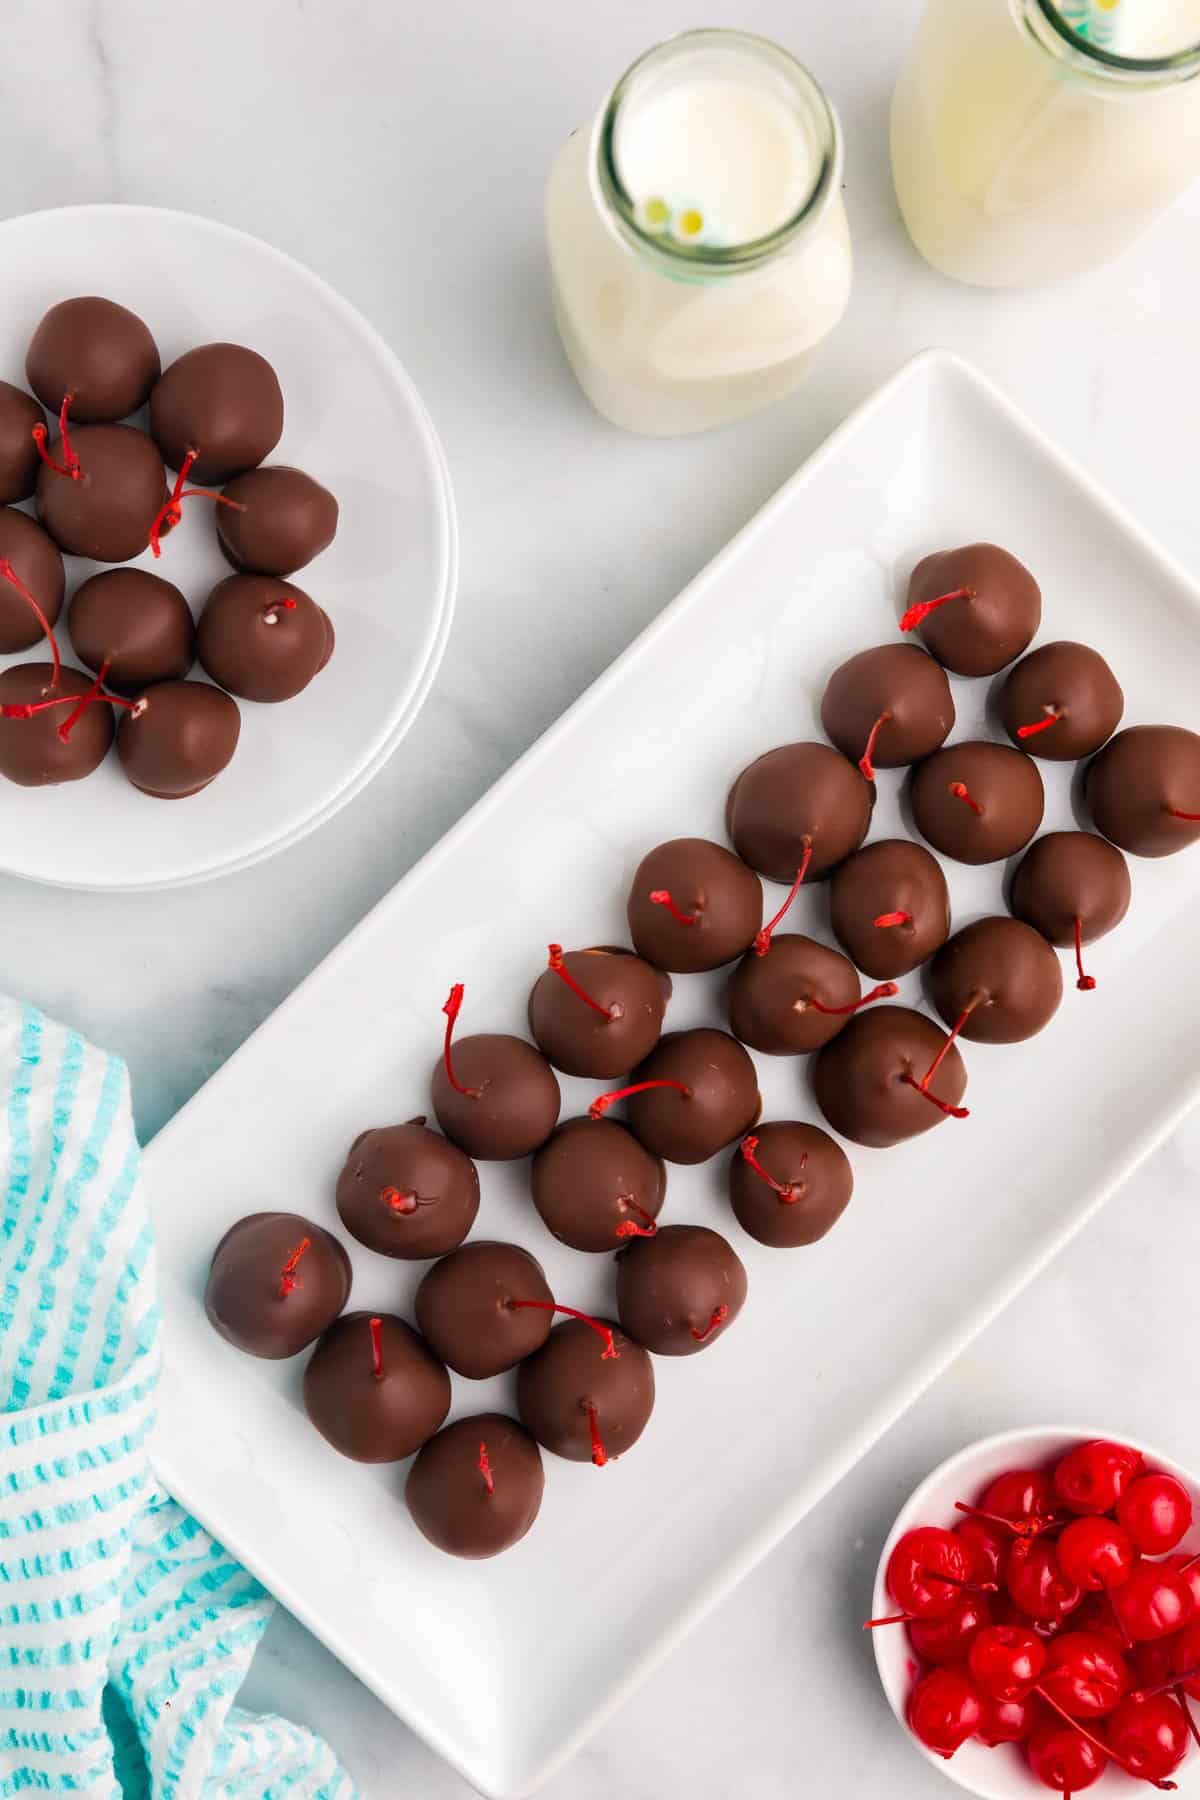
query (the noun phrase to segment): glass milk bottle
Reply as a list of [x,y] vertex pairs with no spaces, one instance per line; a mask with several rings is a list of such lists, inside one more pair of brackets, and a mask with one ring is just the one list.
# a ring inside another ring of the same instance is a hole
[[897,197],[912,240],[931,265],[960,280],[992,287],[1032,284],[1095,268],[1117,256],[1200,172],[1200,0],[927,0],[925,15],[895,92],[892,116],[892,161]]
[[748,414],[790,392],[804,376],[817,347],[843,315],[851,288],[851,251],[840,187],[842,157],[839,124],[822,90],[799,63],[768,41],[730,31],[708,30],[683,34],[647,52],[618,82],[589,131],[579,130],[567,141],[550,174],[546,218],[549,257],[558,325],[565,350],[584,391],[598,411],[625,430],[662,435],[702,430]]

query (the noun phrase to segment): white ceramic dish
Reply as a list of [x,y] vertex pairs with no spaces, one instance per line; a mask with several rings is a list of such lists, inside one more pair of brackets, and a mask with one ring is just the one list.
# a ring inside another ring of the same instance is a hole
[[[1147,1466],[1176,1476],[1191,1492],[1197,1517],[1194,1526],[1179,1547],[1193,1553],[1200,1551],[1200,1485],[1196,1477],[1160,1453],[1118,1432],[1074,1427],[1041,1427],[1011,1431],[978,1441],[947,1459],[922,1482],[900,1511],[881,1555],[874,1593],[873,1616],[886,1613],[886,1565],[895,1544],[904,1533],[918,1525],[954,1525],[956,1500],[974,1503],[992,1479],[1009,1469],[1048,1468],[1075,1443],[1102,1437],[1142,1448]],[[972,1740],[947,1762],[916,1740],[906,1724],[906,1708],[912,1685],[912,1652],[904,1630],[888,1628],[872,1632],[877,1665],[885,1694],[909,1743],[937,1770],[962,1789],[985,1800],[1045,1800],[1048,1790],[1033,1777],[1020,1750],[1008,1745],[992,1750]],[[1087,1791],[1099,1800],[1150,1793],[1147,1783],[1126,1776],[1111,1761],[1103,1777]],[[1193,1746],[1174,1778],[1182,1795],[1200,1793],[1200,1753]]]
[[[1131,916],[1090,958],[1099,989],[1068,995],[1054,1026],[1019,1050],[967,1045],[972,1116],[889,1153],[854,1151],[857,1196],[835,1232],[809,1252],[771,1253],[740,1236],[723,1193],[724,1164],[671,1172],[666,1217],[708,1221],[732,1234],[749,1268],[751,1296],[741,1322],[701,1358],[658,1361],[658,1409],[637,1449],[605,1472],[550,1460],[546,1500],[535,1531],[511,1554],[477,1567],[443,1559],[415,1533],[399,1500],[404,1469],[369,1472],[341,1461],[312,1435],[298,1405],[301,1367],[249,1362],[214,1336],[199,1304],[212,1245],[235,1217],[280,1204],[335,1222],[331,1190],[347,1146],[361,1128],[423,1112],[450,983],[466,982],[462,1030],[523,1029],[526,995],[552,939],[578,945],[622,940],[626,886],[644,849],[679,832],[721,836],[725,789],[743,764],[771,744],[816,734],[815,703],[834,664],[894,632],[902,583],[915,557],[936,546],[992,535],[1032,563],[1047,590],[1046,634],[1086,637],[1111,657],[1127,686],[1130,719],[1191,719],[1200,657],[1200,592],[989,385],[956,359],[933,353],[908,366],[838,432],[718,558],[308,980],[157,1139],[147,1161],[159,1228],[170,1350],[157,1458],[162,1478],[368,1683],[486,1794],[512,1796],[535,1789],[689,1629],[861,1455],[957,1351],[1050,1258],[1194,1101],[1200,1064],[1200,1013],[1179,973],[1182,916],[1200,898],[1200,852],[1137,867]],[[484,1165],[480,1235],[520,1240],[541,1257],[559,1297],[582,1307],[612,1307],[610,1266],[557,1246],[530,1208],[525,1165]],[[421,1271],[355,1250],[355,1305],[407,1305]],[[816,1117],[799,1062],[758,1059],[767,1117]],[[999,905],[999,869],[948,869],[958,921]],[[718,1017],[721,976],[679,978],[669,1017],[675,1027]],[[507,1381],[455,1386],[456,1411],[513,1402]],[[899,775],[881,775],[876,833],[897,829]],[[824,888],[799,899],[794,926],[826,935]],[[984,686],[957,683],[962,734],[978,730]],[[1065,773],[1048,764],[1049,826],[1069,819]],[[596,1086],[566,1080],[564,1116],[580,1113]]]
[[[299,840],[353,797],[391,755],[415,719],[435,677],[448,634],[455,598],[457,554],[453,500],[442,451],[420,397],[394,352],[347,302],[311,271],[258,239],[201,217],[153,208],[115,205],[62,208],[0,223],[3,301],[0,311],[0,376],[21,384],[27,340],[46,307],[72,294],[99,292],[128,305],[148,321],[166,363],[197,343],[230,338],[262,350],[279,374],[285,397],[285,434],[269,461],[297,463],[330,487],[340,500],[340,529],[333,545],[295,578],[331,613],[337,633],[336,655],[318,682],[282,707],[242,703],[242,737],[233,765],[204,794],[175,805],[147,799],[125,781],[114,755],[86,782],[29,791],[0,781],[0,868],[32,880],[80,888],[134,890],[185,884],[249,865]],[[148,550],[140,561],[180,585],[197,611],[215,582],[230,572],[216,545],[211,504],[196,500],[155,564]],[[99,565],[68,557],[68,593]],[[0,666],[41,656],[37,649],[0,660]],[[59,630],[64,657],[73,662],[65,630]]]

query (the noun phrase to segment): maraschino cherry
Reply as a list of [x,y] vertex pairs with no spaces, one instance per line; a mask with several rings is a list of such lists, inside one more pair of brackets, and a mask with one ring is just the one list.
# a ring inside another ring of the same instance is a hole
[[1023,1701],[1028,1697],[1041,1677],[1047,1658],[1047,1648],[1032,1629],[1015,1624],[998,1624],[980,1631],[971,1644],[967,1660],[972,1679],[981,1693],[997,1701]]
[[1099,1718],[1113,1711],[1130,1687],[1130,1673],[1126,1661],[1109,1639],[1099,1634],[1076,1631],[1067,1631],[1053,1639],[1048,1648],[1044,1670],[1036,1685],[1040,1696],[1074,1718]]
[[983,1710],[978,1692],[961,1668],[937,1668],[917,1683],[910,1700],[908,1716],[910,1726],[918,1740],[947,1761],[976,1733],[982,1720]]
[[916,1654],[925,1662],[938,1667],[962,1664],[980,1634],[990,1626],[990,1609],[987,1595],[962,1591],[950,1613],[941,1619],[914,1619],[907,1621],[908,1637]]
[[1056,1546],[1059,1562],[1065,1575],[1086,1591],[1097,1591],[1115,1588],[1127,1581],[1136,1561],[1136,1550],[1129,1534],[1122,1526],[1102,1517],[1087,1516],[1074,1519],[1057,1538]]
[[1075,1513],[1101,1515],[1115,1508],[1125,1487],[1142,1466],[1142,1455],[1134,1449],[1104,1440],[1094,1440],[1077,1446],[1061,1458],[1054,1471],[1054,1491],[1059,1501]]
[[1136,1549],[1144,1555],[1158,1556],[1174,1549],[1191,1527],[1193,1511],[1191,1499],[1185,1487],[1174,1477],[1166,1473],[1157,1472],[1139,1476],[1128,1485],[1117,1502],[1117,1516]]
[[976,1736],[987,1747],[994,1748],[1007,1743],[1025,1743],[1046,1716],[1035,1695],[1021,1701],[997,1701],[981,1693],[982,1718]]
[[1107,1755],[1096,1741],[1082,1734],[1068,1721],[1053,1720],[1038,1727],[1028,1742],[1027,1755],[1032,1771],[1043,1785],[1070,1798],[1092,1786],[1104,1772],[1107,1765]]
[[1029,1543],[1021,1543],[1011,1556],[1006,1573],[1007,1590],[1015,1602],[1029,1618],[1050,1623],[1058,1623],[1077,1607],[1082,1599],[1082,1591],[1060,1568],[1053,1544],[1040,1537]]
[[1187,1720],[1183,1709],[1175,1699],[1165,1694],[1141,1700],[1130,1697],[1119,1706],[1108,1722],[1106,1737],[1111,1754],[1130,1774],[1168,1791],[1178,1785],[1167,1779],[1180,1765],[1188,1749],[1189,1739]]
[[1191,1609],[1190,1592],[1184,1578],[1166,1566],[1149,1561],[1139,1561],[1131,1571],[1129,1577],[1111,1596],[1113,1609],[1120,1624],[1134,1643],[1171,1635],[1188,1622]]

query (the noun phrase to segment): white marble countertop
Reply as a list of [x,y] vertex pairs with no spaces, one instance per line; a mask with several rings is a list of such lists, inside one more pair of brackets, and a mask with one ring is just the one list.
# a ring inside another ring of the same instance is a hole
[[[847,139],[847,199],[858,261],[853,306],[806,389],[769,414],[712,437],[666,443],[623,438],[590,414],[559,356],[546,294],[539,222],[544,175],[564,134],[590,115],[606,83],[649,41],[702,20],[677,0],[391,6],[370,0],[208,0],[197,10],[142,0],[21,0],[5,9],[0,79],[0,214],[112,198],[169,205],[216,217],[269,238],[335,283],[391,339],[421,387],[445,442],[461,512],[462,574],[458,620],[435,694],[400,754],[370,788],[318,835],[262,868],[187,891],[143,898],[74,896],[0,878],[0,985],[68,1018],[130,1061],[142,1135],[151,1135],[367,910],[682,586],[858,401],[915,350],[939,343],[971,357],[1077,457],[1187,566],[1200,571],[1200,523],[1187,430],[1200,413],[1195,324],[1200,278],[1200,189],[1194,190],[1117,267],[1061,288],[991,295],[953,285],[927,269],[907,243],[893,202],[886,153],[887,96],[920,0],[847,9],[800,0],[730,0],[720,21],[776,36],[812,65],[839,105]],[[974,1347],[547,1790],[549,1800],[635,1800],[642,1795],[875,1796],[935,1800],[950,1790],[899,1741],[859,1631],[878,1544],[897,1504],[929,1465],[973,1434],[1031,1421],[1079,1421],[1148,1438],[1200,1468],[1200,1423],[1193,1404],[1194,1270],[1200,1263],[1200,1118],[1194,1118],[1111,1204],[1098,1223]],[[294,1622],[281,1615],[258,1657],[245,1696],[325,1730],[373,1800],[407,1793],[447,1800],[468,1790]]]

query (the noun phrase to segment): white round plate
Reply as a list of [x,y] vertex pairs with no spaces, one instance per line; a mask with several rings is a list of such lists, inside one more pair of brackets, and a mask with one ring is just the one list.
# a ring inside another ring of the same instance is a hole
[[[310,270],[255,238],[204,218],[155,208],[115,205],[52,210],[0,223],[0,377],[24,386],[24,354],[34,326],[50,304],[75,294],[103,294],[137,311],[155,335],[165,365],[194,345],[217,340],[240,341],[264,353],[279,375],[285,398],[284,436],[269,461],[299,465],[336,493],[342,512],[333,546],[294,578],[330,613],[338,637],[332,662],[304,693],[282,706],[242,703],[242,737],[232,765],[202,794],[178,803],[149,799],[126,782],[114,753],[90,779],[53,788],[22,789],[0,779],[0,868],[35,881],[78,888],[128,891],[182,885],[247,866],[297,841],[335,813],[376,774],[415,720],[435,677],[449,631],[455,597],[457,548],[453,502],[444,456],[418,393],[395,354],[351,306]],[[230,572],[216,544],[212,502],[191,501],[155,563],[148,550],[140,561],[180,586],[197,612],[214,583]],[[68,593],[97,566],[68,556]],[[66,662],[74,661],[60,620],[59,641]],[[1,663],[40,658],[36,648]]]

